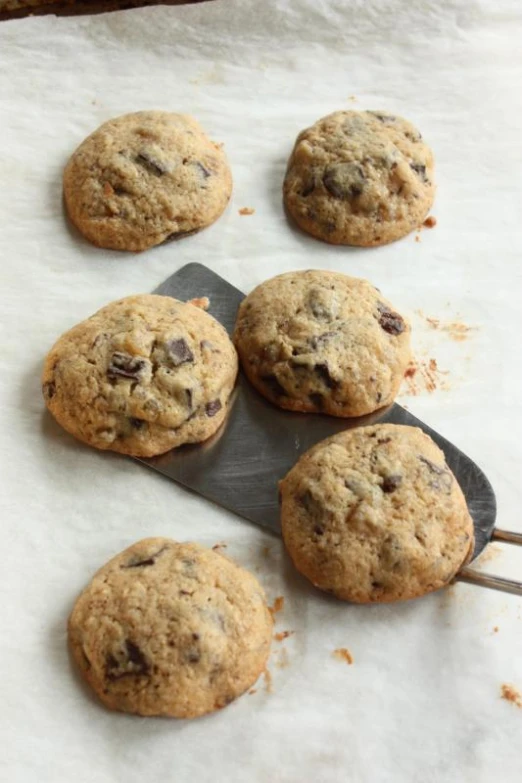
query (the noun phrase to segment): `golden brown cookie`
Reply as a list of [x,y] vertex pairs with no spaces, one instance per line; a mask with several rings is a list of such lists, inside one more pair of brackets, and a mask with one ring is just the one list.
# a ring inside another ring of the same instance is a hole
[[325,117],[299,134],[288,164],[284,185],[284,201],[288,211],[302,229],[313,236],[334,244],[369,246],[385,244],[400,238],[417,228],[423,221],[433,202],[435,190],[433,179],[433,154],[415,127],[403,118],[383,112],[361,111],[339,111]]
[[144,457],[160,454],[183,444],[204,441],[216,432],[225,419],[229,399],[237,374],[237,354],[225,329],[211,316],[198,307],[169,297],[154,295],[137,295],[113,302],[60,337],[45,360],[42,382],[46,405],[59,423],[75,437],[94,447]]
[[254,386],[266,397],[281,408],[304,412],[321,412],[341,417],[361,416],[392,403],[397,393],[410,359],[410,329],[407,322],[368,281],[322,270],[307,270],[283,274],[262,283],[243,300],[238,311],[234,337],[244,371]]
[[250,687],[265,668],[270,648],[273,623],[262,588],[255,577],[219,553],[192,543],[180,543],[164,538],[149,538],[136,543],[115,557],[99,570],[77,600],[68,623],[70,649],[82,675],[104,704],[111,709],[147,716],[158,715],[191,719],[224,707]]
[[280,483],[282,532],[286,547],[297,569],[317,587],[345,600],[359,603],[396,601],[418,597],[447,585],[472,555],[474,546],[474,528],[463,493],[445,461],[443,453],[428,436],[418,428],[388,424],[351,429],[322,441],[307,452]]
[[220,146],[208,139],[198,123],[189,116],[159,111],[143,111],[118,117],[105,123],[86,139],[72,155],[64,171],[64,197],[69,216],[80,232],[96,246],[117,250],[140,251],[163,242],[193,233],[213,223],[225,209],[231,194],[232,177],[225,155]]

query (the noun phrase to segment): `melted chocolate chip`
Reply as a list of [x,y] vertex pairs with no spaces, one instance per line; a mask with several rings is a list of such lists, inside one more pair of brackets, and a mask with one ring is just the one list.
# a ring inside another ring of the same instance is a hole
[[315,526],[313,531],[315,535],[320,536],[324,535],[324,530],[323,528],[319,526]]
[[327,363],[321,363],[314,366],[314,370],[317,375],[326,386],[330,389],[334,389],[338,387],[338,382],[331,376]]
[[144,676],[148,674],[150,670],[150,666],[145,656],[139,647],[128,638],[125,642],[125,647],[119,660],[113,654],[109,654],[106,659],[106,678],[112,681],[120,679],[127,676]]
[[322,410],[323,409],[324,399],[323,395],[319,393],[311,393],[309,396],[310,401],[318,410]]
[[373,112],[371,112],[375,118],[382,122],[384,124],[394,124],[396,121],[396,117],[393,115],[389,115]]
[[161,176],[169,172],[169,166],[154,156],[146,152],[141,152],[136,156],[135,161],[136,163],[144,168],[148,171],[156,176]]
[[130,425],[135,429],[140,430],[145,426],[146,422],[143,420],[138,418],[134,418],[130,417],[129,420]]
[[210,402],[206,404],[205,409],[206,414],[208,417],[212,417],[216,415],[221,409],[222,405],[219,399]]
[[309,196],[310,194],[314,192],[315,188],[315,183],[314,181],[310,181],[308,182],[303,184],[303,186],[300,192],[301,197],[305,198]]
[[443,491],[447,494],[450,494],[453,482],[453,478],[449,470],[445,467],[440,467],[424,456],[419,455],[418,459],[427,466],[433,477],[429,484],[432,488]]
[[170,358],[174,366],[178,366],[185,363],[190,363],[194,361],[194,356],[188,344],[184,338],[172,339],[166,343],[166,348]]
[[287,395],[286,391],[275,376],[276,375],[267,375],[260,378],[263,383],[268,389],[272,396],[276,397],[285,396]]
[[139,559],[133,558],[127,563],[119,567],[125,569],[153,566],[162,553],[168,548],[165,546],[147,558],[143,559]]
[[193,401],[193,393],[191,389],[185,389],[186,400],[187,406],[190,410],[192,409]]
[[107,375],[109,379],[116,380],[119,378],[126,378],[134,380],[139,380],[146,366],[146,361],[139,357],[134,357],[128,354],[120,352],[115,352],[112,356],[107,371]]
[[323,184],[327,191],[335,198],[341,200],[350,200],[356,198],[362,194],[365,186],[365,176],[364,171],[360,165],[356,163],[350,162],[336,164],[326,167],[323,177]]
[[208,170],[201,162],[197,161],[196,161],[191,165],[194,165],[199,171],[202,176],[206,179],[210,177],[212,172]]
[[377,444],[380,445],[386,444],[392,441],[391,437],[385,437],[387,438],[382,438],[377,440]]
[[199,228],[194,229],[187,230],[185,231],[181,230],[170,234],[163,240],[162,245],[194,234],[199,232]]
[[42,389],[43,395],[46,400],[51,400],[54,396],[56,391],[56,387],[54,382],[48,382],[43,385]]
[[385,305],[379,301],[377,308],[379,313],[378,320],[381,328],[389,334],[394,335],[400,335],[406,328],[403,318],[397,313],[391,310]]
[[402,476],[397,474],[393,474],[388,476],[384,477],[383,481],[381,485],[382,492],[388,494],[392,493],[399,487],[402,482]]
[[426,167],[424,164],[414,163],[409,163],[410,167],[419,177],[424,183],[428,181],[426,174]]

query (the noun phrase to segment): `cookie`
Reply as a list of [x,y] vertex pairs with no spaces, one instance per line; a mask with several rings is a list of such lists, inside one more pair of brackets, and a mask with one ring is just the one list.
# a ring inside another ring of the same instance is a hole
[[77,600],[68,622],[68,638],[73,657],[82,675],[104,704],[111,709],[147,716],[159,715],[181,718],[193,718],[226,706],[251,686],[265,668],[271,641],[273,622],[261,587],[255,577],[222,555],[193,543],[180,543],[164,538],[149,538],[136,543],[115,557],[99,570]]
[[279,407],[299,412],[320,412],[342,417],[361,416],[392,403],[410,360],[410,328],[406,321],[368,281],[318,269],[283,274],[260,284],[239,306],[234,337],[244,371],[257,390]]
[[211,316],[198,307],[166,296],[137,295],[111,303],[61,336],[46,358],[42,378],[44,399],[49,410],[60,424],[78,439],[94,447],[142,457],[157,455],[184,444],[202,441],[214,434],[223,422],[237,373],[237,354],[224,328]]
[[100,247],[118,250],[141,251],[164,242],[191,234],[213,223],[223,212],[231,195],[232,177],[226,158],[221,146],[209,140],[196,120],[188,116],[159,111],[144,111],[121,116],[105,123],[86,139],[73,154],[66,166],[63,180],[65,204],[71,221],[90,242]]
[[474,529],[464,496],[441,451],[430,438],[418,428],[388,424],[380,424],[346,431],[322,441],[304,454],[280,484],[282,533],[287,550],[297,569],[317,587],[345,600],[359,603],[396,601],[418,597],[447,585],[472,555],[474,546]]
[[435,190],[433,178],[433,154],[415,127],[405,119],[385,112],[359,111],[339,111],[325,117],[299,134],[289,160],[284,183],[284,202],[289,213],[303,230],[315,237],[334,244],[365,246],[382,245],[401,238],[418,227],[423,221],[433,202]]

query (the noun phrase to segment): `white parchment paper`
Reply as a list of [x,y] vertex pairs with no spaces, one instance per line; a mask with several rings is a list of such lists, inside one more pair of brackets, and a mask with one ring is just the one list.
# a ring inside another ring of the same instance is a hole
[[[498,492],[499,526],[521,530],[521,396],[522,10],[518,0],[262,0],[220,0],[191,7],[151,8],[88,18],[39,18],[0,23],[0,181],[1,387],[0,498],[2,650],[1,778],[12,783],[100,783],[158,781],[285,783],[490,783],[522,780],[522,709],[500,697],[503,683],[522,689],[521,600],[461,584],[419,601],[390,606],[354,607],[323,598],[293,572],[277,539],[122,457],[99,453],[72,440],[44,412],[39,379],[42,359],[59,334],[112,299],[150,290],[188,261],[204,262],[245,292],[265,278],[295,268],[330,268],[371,279],[412,320],[420,369],[399,400],[481,464]],[[66,619],[76,596],[100,565],[131,542],[151,534],[228,545],[227,553],[257,573],[271,599],[286,598],[275,629],[295,631],[285,642],[274,641],[270,667],[272,686],[261,678],[256,691],[217,714],[192,722],[139,718],[106,712],[89,694],[70,667],[66,649]],[[234,174],[234,196],[225,214],[213,227],[185,240],[136,255],[108,252],[89,246],[63,219],[60,178],[66,159],[87,134],[113,115],[148,108],[194,113],[213,138],[224,142]],[[437,161],[436,228],[374,250],[329,247],[289,226],[280,204],[284,165],[297,132],[324,114],[342,108],[382,108],[411,118],[434,149]],[[511,576],[522,575],[522,552],[494,546],[484,567]],[[352,666],[331,655],[342,646],[353,654]],[[250,217],[237,213],[244,206],[256,209]]]

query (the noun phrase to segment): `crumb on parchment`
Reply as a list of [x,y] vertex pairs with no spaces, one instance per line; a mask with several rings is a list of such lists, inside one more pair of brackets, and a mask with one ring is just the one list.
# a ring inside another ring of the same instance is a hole
[[426,219],[422,225],[428,228],[434,228],[437,224],[437,220],[434,216],[430,215]]
[[346,648],[338,648],[333,651],[333,656],[340,660],[345,662],[350,665],[353,664],[354,660],[352,655],[350,651]]
[[238,210],[239,214],[244,216],[247,215],[251,215],[255,213],[255,209],[251,207],[243,207]]
[[274,616],[283,609],[284,605],[284,598],[283,596],[279,596],[275,598],[274,603],[272,607],[268,607],[270,612],[272,615],[272,617],[276,617]]
[[188,301],[187,303],[206,311],[210,305],[210,301],[208,297],[202,297],[198,298],[194,298]]
[[295,633],[295,631],[286,630],[275,634],[273,639],[279,642],[282,641]]
[[212,546],[212,550],[214,551],[218,551],[222,549],[226,549],[227,548],[227,544],[224,542],[219,542]]
[[513,685],[509,684],[502,684],[501,689],[501,697],[517,706],[518,708],[522,708],[522,695]]

